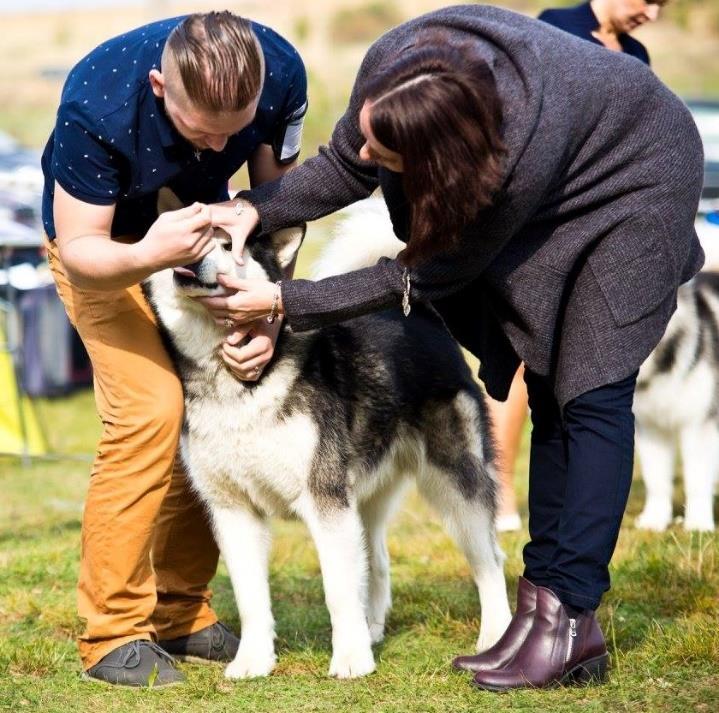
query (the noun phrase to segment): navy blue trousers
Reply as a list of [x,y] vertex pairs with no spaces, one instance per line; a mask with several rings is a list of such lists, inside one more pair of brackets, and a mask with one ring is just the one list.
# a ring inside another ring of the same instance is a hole
[[614,551],[632,480],[634,438],[633,397],[637,374],[616,383],[606,385],[583,394],[570,401],[561,413],[548,380],[525,369],[532,423],[529,475],[529,523],[530,541],[524,548],[525,577],[532,583],[551,589],[562,602],[578,609],[597,609],[604,592],[610,588],[608,566]]

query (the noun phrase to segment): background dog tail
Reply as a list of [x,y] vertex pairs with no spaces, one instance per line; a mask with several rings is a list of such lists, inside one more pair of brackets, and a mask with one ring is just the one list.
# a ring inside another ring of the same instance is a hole
[[405,246],[394,234],[388,212],[383,198],[374,196],[365,200],[357,202],[344,211],[334,231],[332,238],[324,248],[314,266],[311,278],[316,280],[373,265],[382,257],[395,257]]

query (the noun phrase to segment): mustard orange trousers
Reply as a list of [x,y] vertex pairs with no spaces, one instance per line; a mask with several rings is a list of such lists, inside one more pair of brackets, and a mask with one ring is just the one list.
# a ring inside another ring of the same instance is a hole
[[87,625],[78,642],[84,669],[90,668],[113,649],[133,639],[169,639],[193,633],[218,621],[209,604],[211,595],[208,585],[217,568],[218,552],[205,510],[188,486],[177,452],[183,414],[182,387],[162,342],[155,320],[138,284],[124,290],[98,291],[79,289],[69,282],[54,243],[48,243],[48,258],[57,289],[72,324],[77,328],[92,361],[96,404],[103,428],[91,473],[82,524],[82,545],[78,589],[78,612]]

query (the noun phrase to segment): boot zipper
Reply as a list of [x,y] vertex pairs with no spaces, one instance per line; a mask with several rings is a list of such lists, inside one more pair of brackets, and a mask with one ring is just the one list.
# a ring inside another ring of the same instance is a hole
[[574,641],[577,635],[576,624],[576,619],[570,617],[569,622],[570,629],[569,634],[570,638],[569,638],[567,655],[566,662],[569,662],[571,659],[573,649]]

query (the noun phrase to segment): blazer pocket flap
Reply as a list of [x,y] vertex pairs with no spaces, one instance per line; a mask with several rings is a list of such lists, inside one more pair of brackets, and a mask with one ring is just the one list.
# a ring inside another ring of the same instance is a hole
[[666,244],[669,238],[662,218],[651,210],[641,215],[635,216],[624,222],[601,240],[588,257],[589,264],[617,325],[624,326],[634,323],[655,310],[677,288],[676,272],[671,255]]

